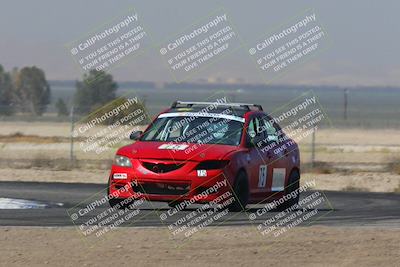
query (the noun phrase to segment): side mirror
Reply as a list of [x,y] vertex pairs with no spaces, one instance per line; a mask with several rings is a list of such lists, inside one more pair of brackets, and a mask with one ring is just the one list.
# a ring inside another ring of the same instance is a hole
[[142,134],[144,132],[142,131],[133,131],[130,135],[129,139],[130,138],[132,140],[138,140]]

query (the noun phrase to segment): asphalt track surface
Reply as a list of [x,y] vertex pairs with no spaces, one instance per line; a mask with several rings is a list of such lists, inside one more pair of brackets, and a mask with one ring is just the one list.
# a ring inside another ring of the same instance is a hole
[[[78,217],[74,222],[69,215],[83,208],[97,198],[104,196],[105,185],[96,184],[66,183],[7,182],[0,182],[0,198],[11,198],[32,200],[47,204],[48,208],[32,209],[0,209],[0,226],[70,226],[83,224],[91,216],[95,216],[108,209],[108,205],[97,207],[87,216]],[[301,225],[350,226],[371,226],[400,228],[400,194],[387,193],[350,192],[321,191],[324,201],[317,207],[318,213]],[[140,214],[120,226],[166,226],[197,209],[200,205],[194,205],[163,220],[160,219],[160,214],[165,213],[170,209],[166,203],[156,202],[145,202],[140,205]],[[279,212],[271,211],[256,217],[252,222],[249,218],[249,214],[255,214],[265,205],[260,204],[256,205],[249,205],[246,212],[231,212],[212,225],[243,225],[263,223],[266,219],[274,217]],[[302,200],[316,191],[302,193],[301,198]]]

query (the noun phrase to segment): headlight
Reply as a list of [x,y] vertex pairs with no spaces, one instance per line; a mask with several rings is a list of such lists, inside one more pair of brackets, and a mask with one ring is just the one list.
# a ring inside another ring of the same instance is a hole
[[209,161],[204,161],[198,164],[196,168],[198,170],[209,170],[218,169],[222,169],[227,165],[229,164],[229,160],[211,160]]
[[127,157],[122,156],[118,155],[115,156],[114,164],[118,166],[127,167],[132,167],[132,165],[130,159]]

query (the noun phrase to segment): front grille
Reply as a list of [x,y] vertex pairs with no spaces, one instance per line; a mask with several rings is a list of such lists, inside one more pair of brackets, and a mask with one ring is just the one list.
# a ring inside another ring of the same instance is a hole
[[143,161],[141,162],[144,167],[149,170],[156,173],[165,173],[173,171],[178,169],[182,167],[183,165],[184,164],[169,163],[165,163],[147,162]]
[[133,188],[134,192],[139,192],[145,194],[167,195],[183,195],[187,194],[190,190],[190,184],[188,183],[176,183],[151,182],[147,183],[143,183],[135,185],[134,183]]

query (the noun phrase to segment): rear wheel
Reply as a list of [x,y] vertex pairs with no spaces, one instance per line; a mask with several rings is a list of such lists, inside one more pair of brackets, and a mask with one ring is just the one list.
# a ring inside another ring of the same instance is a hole
[[235,180],[234,189],[233,187],[234,198],[234,202],[227,208],[231,211],[237,212],[238,211],[243,211],[245,208],[248,202],[249,196],[249,188],[247,176],[245,172],[241,171],[237,176]]
[[294,197],[292,196],[282,204],[277,207],[277,209],[281,211],[289,208],[293,206],[298,204],[300,194],[298,191],[300,184],[300,175],[299,171],[295,170],[293,171],[292,171],[289,177],[288,185],[285,188],[284,193],[286,196],[289,195],[293,192],[297,191],[297,193]]

